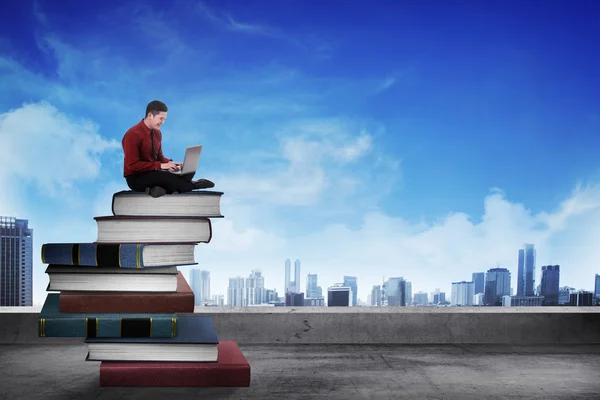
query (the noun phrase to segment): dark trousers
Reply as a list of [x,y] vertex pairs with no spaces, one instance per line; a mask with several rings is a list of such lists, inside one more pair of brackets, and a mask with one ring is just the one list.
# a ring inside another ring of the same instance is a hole
[[168,194],[171,194],[175,192],[179,192],[181,193],[193,191],[193,185],[191,182],[194,174],[178,175],[173,174],[167,171],[157,170],[143,172],[125,176],[129,188],[138,192],[144,192],[147,187],[151,188],[152,187],[159,186],[165,189]]

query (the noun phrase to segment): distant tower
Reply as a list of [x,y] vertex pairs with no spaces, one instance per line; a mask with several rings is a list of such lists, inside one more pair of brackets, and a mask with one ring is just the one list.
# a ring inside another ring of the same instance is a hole
[[295,293],[299,293],[301,292],[300,279],[301,261],[298,259],[295,260],[294,269],[295,274],[294,285],[294,291]]
[[353,276],[344,276],[343,279],[343,285],[347,287],[350,287],[352,291],[352,306],[356,306],[357,304],[357,278]]
[[[32,306],[32,241],[33,229],[28,228],[28,220],[18,219],[11,217],[0,217],[0,306]],[[2,190],[9,190],[9,188],[5,188]]]
[[536,252],[533,244],[524,244],[523,248],[519,250],[518,263],[517,290],[517,296],[535,296],[535,274]]
[[206,270],[201,270],[193,267],[190,271],[190,280],[192,290],[194,294],[194,300],[195,306],[200,306],[202,303],[210,300],[210,272]]
[[541,289],[541,295],[544,296],[543,305],[558,305],[559,295],[560,265],[549,265],[547,266],[542,266]]
[[284,295],[293,290],[290,288],[291,268],[291,263],[290,259],[286,259],[285,262],[285,274],[284,291]]

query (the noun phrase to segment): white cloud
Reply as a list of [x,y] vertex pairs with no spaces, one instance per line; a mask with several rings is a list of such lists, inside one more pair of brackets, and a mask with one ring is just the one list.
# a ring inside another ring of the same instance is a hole
[[366,213],[358,230],[340,224],[330,225],[315,232],[300,236],[290,234],[286,240],[271,233],[268,224],[259,225],[248,231],[235,231],[236,217],[232,216],[231,225],[224,222],[215,230],[215,243],[233,243],[232,248],[207,245],[198,253],[202,265],[211,270],[212,292],[225,293],[229,276],[248,275],[251,269],[260,268],[266,277],[266,287],[282,289],[284,258],[300,258],[302,262],[302,288],[307,272],[318,273],[319,283],[323,288],[342,280],[343,275],[358,275],[359,297],[365,300],[373,285],[381,283],[383,277],[401,276],[412,282],[413,294],[420,290],[430,292],[437,288],[450,294],[451,281],[470,280],[472,272],[484,272],[498,265],[510,269],[515,289],[518,250],[523,243],[534,243],[537,250],[536,286],[540,283],[541,265],[561,264],[561,284],[592,290],[594,273],[600,273],[600,248],[597,244],[600,237],[600,185],[578,189],[554,211],[534,214],[521,204],[511,202],[496,190],[484,199],[485,210],[480,222],[475,222],[465,213],[453,213],[435,222],[412,224],[401,218],[394,218],[379,212]]
[[24,105],[20,108],[0,114],[0,156],[5,163],[0,174],[6,177],[34,182],[49,194],[54,194],[58,188],[71,188],[74,181],[90,180],[98,176],[100,169],[100,156],[108,150],[120,148],[120,143],[114,140],[106,140],[98,134],[98,127],[88,120],[74,121],[46,102]]

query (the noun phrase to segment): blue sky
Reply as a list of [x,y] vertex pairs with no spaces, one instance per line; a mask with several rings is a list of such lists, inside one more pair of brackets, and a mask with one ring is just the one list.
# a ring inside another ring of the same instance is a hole
[[223,199],[224,221],[216,221],[213,242],[197,249],[198,266],[211,271],[212,293],[225,293],[228,276],[248,276],[251,269],[262,269],[267,287],[283,290],[284,258],[302,259],[302,288],[307,272],[318,273],[321,287],[341,281],[344,274],[358,276],[359,297],[365,300],[372,286],[391,276],[402,276],[413,282],[413,291],[450,290],[450,282],[470,279],[471,273],[499,266],[511,269],[515,288],[518,247],[533,242],[538,250],[537,286],[541,265],[558,262],[563,270],[561,284],[592,290],[594,273],[600,273],[598,242],[600,234],[600,161],[599,61],[600,7],[593,2],[506,2],[495,6],[483,1],[410,2],[220,1],[34,2],[27,0],[0,5],[0,149],[4,162],[0,182],[7,189],[0,194],[1,214],[29,219],[35,233],[34,303],[44,298],[47,279],[37,251],[46,242],[83,242],[96,240],[95,215],[109,215],[111,194],[124,188],[120,141],[125,131],[142,118],[147,102],[159,98],[170,107],[163,133],[164,154],[181,161],[186,146],[202,142],[204,149],[198,175],[212,179],[225,194]]

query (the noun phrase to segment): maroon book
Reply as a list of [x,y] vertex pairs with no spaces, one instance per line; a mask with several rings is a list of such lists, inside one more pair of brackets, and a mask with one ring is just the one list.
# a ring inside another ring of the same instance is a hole
[[250,387],[251,369],[245,357],[236,342],[232,340],[223,340],[218,343],[218,362],[208,362],[204,363],[192,362],[101,362],[100,371],[100,387]]
[[194,293],[180,270],[177,276],[177,288],[175,293],[127,292],[61,292],[59,310],[65,313],[194,313]]

